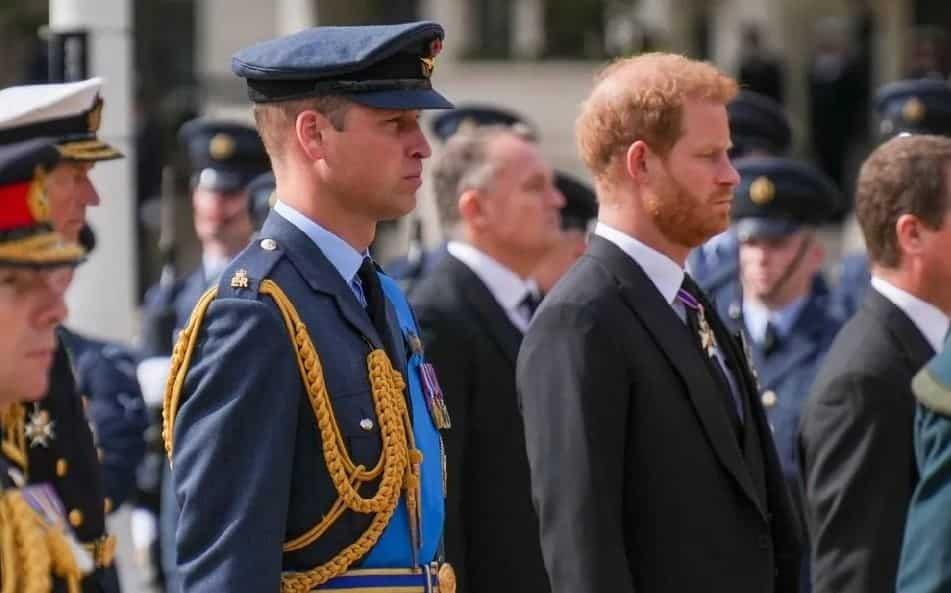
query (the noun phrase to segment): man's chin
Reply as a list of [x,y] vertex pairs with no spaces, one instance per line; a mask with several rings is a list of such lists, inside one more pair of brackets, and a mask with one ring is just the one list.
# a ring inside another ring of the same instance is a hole
[[395,197],[386,203],[377,216],[377,221],[388,221],[398,219],[410,213],[416,208],[417,202],[417,198],[415,192],[413,194],[401,195]]

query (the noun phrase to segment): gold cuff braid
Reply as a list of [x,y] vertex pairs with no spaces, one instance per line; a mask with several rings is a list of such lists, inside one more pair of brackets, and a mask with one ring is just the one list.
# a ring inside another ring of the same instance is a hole
[[[289,298],[271,279],[261,281],[260,293],[272,298],[281,314],[293,346],[301,375],[321,438],[325,463],[338,497],[323,520],[303,534],[284,544],[284,552],[302,549],[317,540],[347,510],[374,515],[369,526],[359,538],[325,563],[308,571],[285,573],[282,577],[282,593],[304,593],[347,571],[350,566],[365,556],[377,542],[396,509],[401,495],[405,492],[414,546],[418,547],[418,496],[422,455],[416,448],[407,404],[403,395],[406,384],[383,350],[375,349],[367,355],[367,365],[375,411],[379,422],[382,446],[380,459],[371,470],[354,463],[348,452],[325,384],[321,362],[304,323]],[[166,452],[171,460],[173,449],[174,420],[180,403],[181,392],[203,319],[218,290],[213,287],[201,297],[174,348],[163,403],[163,436]],[[359,491],[362,485],[379,477],[380,483],[374,496],[364,497]]]

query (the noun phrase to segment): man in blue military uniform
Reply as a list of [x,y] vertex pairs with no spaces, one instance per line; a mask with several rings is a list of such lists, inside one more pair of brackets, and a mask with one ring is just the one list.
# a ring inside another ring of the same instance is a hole
[[[115,538],[106,533],[105,516],[117,506],[111,496],[122,491],[134,477],[119,464],[111,464],[114,492],[107,491],[102,463],[106,458],[101,439],[119,425],[126,435],[142,427],[124,422],[125,411],[115,392],[81,393],[77,387],[74,366],[76,361],[61,336],[51,374],[49,392],[43,400],[31,404],[11,406],[3,415],[4,435],[9,449],[17,451],[18,463],[30,483],[52,483],[65,507],[70,525],[94,559],[96,570],[82,581],[83,592],[118,592],[118,580],[114,565]],[[86,208],[99,205],[99,197],[87,174],[96,163],[122,157],[118,151],[97,137],[103,105],[99,92],[102,80],[96,78],[73,83],[17,86],[0,90],[0,146],[35,138],[52,138],[63,157],[47,174],[44,182],[52,228],[71,241],[77,241],[86,222]],[[84,401],[96,402],[96,412],[87,418]]]
[[253,230],[247,187],[250,181],[269,169],[268,159],[258,133],[252,128],[238,123],[207,119],[196,119],[185,123],[179,131],[179,139],[186,152],[192,172],[191,181],[195,231],[201,246],[201,265],[183,278],[158,284],[147,291],[143,313],[142,357],[169,356],[175,332],[183,327],[202,293],[216,283],[225,266],[249,243]]
[[839,192],[823,174],[806,163],[782,157],[751,157],[734,162],[742,180],[735,193],[732,213],[733,227],[739,241],[740,281],[731,295],[723,292],[717,304],[720,315],[733,331],[742,331],[759,381],[760,397],[772,428],[783,471],[793,493],[799,492],[796,440],[801,406],[807,395],[818,366],[842,322],[831,314],[820,270],[824,259],[824,248],[815,235],[815,228],[828,223],[842,202]]
[[[86,413],[94,430],[103,473],[107,513],[123,504],[133,491],[137,469],[145,454],[144,434],[148,426],[146,409],[136,377],[136,361],[132,351],[124,345],[87,336],[65,326],[58,328],[58,335],[70,355],[78,393],[82,394]],[[79,234],[79,243],[89,256],[96,247],[95,232],[86,224]]]
[[912,388],[917,399],[914,442],[915,454],[920,480],[915,489],[908,512],[897,579],[896,593],[940,593],[948,590],[951,585],[951,564],[946,552],[948,543],[951,539],[951,518],[947,512],[951,493],[951,341],[946,341],[942,350],[913,379]]
[[165,409],[165,436],[180,513],[177,535],[178,564],[185,593],[348,590],[392,592],[452,591],[454,578],[448,565],[439,564],[445,486],[440,433],[450,424],[434,373],[425,363],[413,314],[395,282],[381,273],[367,254],[379,221],[404,215],[413,209],[429,147],[418,124],[419,110],[452,107],[429,82],[442,44],[443,28],[432,21],[387,26],[314,28],[247,48],[233,56],[233,71],[246,80],[259,132],[272,160],[278,198],[257,239],[228,266],[218,285],[203,296],[176,345]]
[[[915,79],[894,82],[884,86],[876,93],[875,108],[880,120],[878,133],[882,142],[900,134],[930,134],[951,136],[951,85],[944,81],[928,79]],[[861,305],[871,280],[867,255],[863,252],[847,254],[839,264],[839,280],[832,294],[832,305],[846,318],[851,317]]]
[[[736,159],[748,156],[765,155],[782,156],[788,152],[792,142],[792,131],[783,107],[771,98],[751,91],[742,91],[727,106],[730,129],[733,145],[729,157]],[[715,298],[720,291],[733,289],[738,281],[737,240],[733,229],[728,229],[691,252],[687,262],[687,269],[700,287]]]

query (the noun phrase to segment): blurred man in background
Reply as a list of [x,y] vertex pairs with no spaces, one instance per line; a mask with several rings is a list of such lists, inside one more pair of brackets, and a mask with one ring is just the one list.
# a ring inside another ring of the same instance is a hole
[[894,591],[907,509],[918,478],[913,449],[914,399],[910,386],[913,375],[940,349],[948,330],[951,311],[951,269],[948,257],[951,240],[951,139],[933,135],[912,135],[892,139],[876,149],[861,167],[856,194],[856,213],[863,232],[872,267],[871,289],[859,311],[842,327],[822,365],[802,414],[799,445],[812,556],[813,581],[815,593],[888,593]]
[[[879,89],[875,98],[875,109],[879,119],[878,135],[882,142],[903,134],[933,134],[951,137],[951,88],[946,81],[926,80],[904,80],[888,84]],[[836,314],[846,319],[852,316],[862,304],[871,280],[868,257],[864,252],[845,255],[839,263],[838,283],[832,293],[831,305],[836,309]]]
[[537,143],[514,128],[495,125],[461,132],[450,138],[432,174],[440,217],[451,239],[447,247],[448,255],[420,282],[412,296],[428,356],[440,376],[453,426],[445,437],[449,481],[445,535],[447,559],[455,565],[461,593],[517,592],[547,593],[549,589],[538,541],[538,527],[531,501],[528,466],[515,386],[515,365],[520,341],[542,296],[532,275],[561,239],[560,212],[565,200],[554,184],[554,172],[542,158]]

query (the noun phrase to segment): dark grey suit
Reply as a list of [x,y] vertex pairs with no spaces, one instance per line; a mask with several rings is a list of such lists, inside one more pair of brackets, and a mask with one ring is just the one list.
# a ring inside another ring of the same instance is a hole
[[721,391],[705,363],[698,342],[636,262],[611,242],[595,235],[585,254],[546,298],[527,333],[520,352],[517,375],[535,503],[538,512],[543,554],[554,593],[685,593],[719,591],[758,593],[798,591],[799,533],[755,385],[738,342],[723,327],[709,302],[705,308],[742,392],[744,423],[738,440]]
[[907,508],[918,477],[913,448],[914,397],[910,386],[913,375],[934,355],[933,349],[907,315],[878,292],[870,289],[862,307],[837,335],[822,366],[802,414],[799,442],[805,493],[806,519],[812,548],[814,593],[894,593]]

